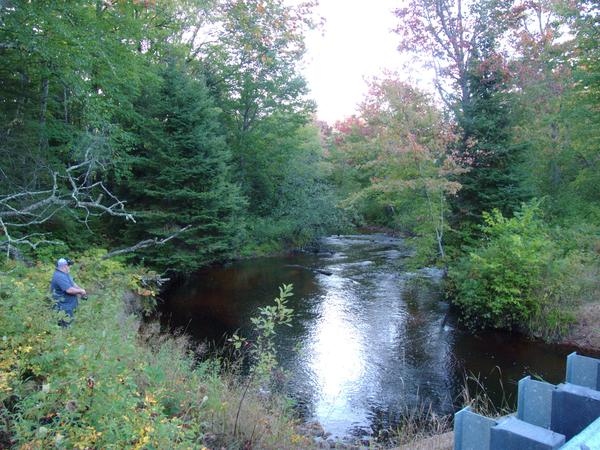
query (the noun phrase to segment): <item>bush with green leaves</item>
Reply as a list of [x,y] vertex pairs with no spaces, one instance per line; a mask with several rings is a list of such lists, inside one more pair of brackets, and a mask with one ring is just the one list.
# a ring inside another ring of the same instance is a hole
[[254,327],[254,338],[251,343],[245,338],[235,334],[229,339],[235,350],[240,350],[244,347],[249,345],[249,354],[253,364],[251,371],[260,382],[269,381],[273,371],[277,366],[277,353],[275,343],[277,328],[283,325],[291,327],[294,310],[288,306],[288,299],[293,296],[293,284],[283,284],[279,289],[279,296],[274,299],[274,304],[259,308],[259,315],[250,319]]
[[562,283],[566,274],[559,269],[561,264],[567,264],[572,255],[564,255],[553,238],[552,231],[541,218],[539,203],[526,204],[511,218],[504,217],[499,210],[484,214],[484,223],[482,227],[484,243],[459,259],[449,272],[453,301],[461,310],[464,323],[472,329],[485,328],[511,329],[515,328],[538,334],[545,334],[542,330],[552,321],[552,328],[563,331],[562,326],[572,320],[561,300],[565,298],[566,287]]

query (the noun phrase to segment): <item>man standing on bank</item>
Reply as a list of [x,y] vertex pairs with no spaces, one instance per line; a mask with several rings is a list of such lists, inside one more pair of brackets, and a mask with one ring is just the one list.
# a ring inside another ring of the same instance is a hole
[[67,258],[61,258],[57,260],[56,267],[51,283],[50,287],[53,298],[55,302],[54,308],[59,311],[63,311],[71,318],[68,322],[61,320],[58,324],[64,327],[68,326],[78,305],[78,296],[86,297],[86,291],[75,283],[69,273],[71,264],[73,266],[73,261]]

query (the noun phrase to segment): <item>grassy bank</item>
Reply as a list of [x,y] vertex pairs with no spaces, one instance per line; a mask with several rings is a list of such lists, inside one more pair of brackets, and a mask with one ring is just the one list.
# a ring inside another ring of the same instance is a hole
[[110,260],[103,261],[95,254],[80,257],[73,273],[76,281],[89,290],[89,300],[81,303],[72,326],[64,329],[57,326],[58,314],[50,309],[48,286],[53,269],[51,265],[28,268],[17,266],[9,267],[10,272],[0,276],[0,447],[43,448],[277,448],[305,448],[311,445],[307,437],[297,434],[289,403],[282,397],[261,395],[251,386],[241,384],[235,374],[223,372],[218,361],[198,362],[185,339],[161,336],[150,326],[140,331],[141,319],[128,313],[123,297],[132,290],[149,300],[155,292],[140,282],[147,273]]

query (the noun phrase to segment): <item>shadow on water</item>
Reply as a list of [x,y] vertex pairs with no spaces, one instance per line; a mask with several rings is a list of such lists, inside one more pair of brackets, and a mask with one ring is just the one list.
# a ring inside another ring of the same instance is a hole
[[[412,251],[400,239],[380,234],[328,237],[321,244],[330,252],[318,255],[305,254],[240,261],[225,267],[208,268],[169,288],[164,294],[165,301],[161,306],[163,325],[184,329],[194,340],[224,342],[223,337],[239,329],[242,334],[250,333],[250,318],[256,315],[259,307],[270,304],[277,293],[277,287],[284,283],[294,283],[294,295],[290,303],[295,312],[294,325],[279,331],[277,344],[281,366],[290,373],[289,391],[306,415],[319,421],[327,431],[338,437],[366,435],[394,424],[406,408],[429,402],[437,413],[450,413],[456,409],[456,400],[462,391],[466,374],[476,375],[492,401],[499,405],[506,396],[513,405],[517,381],[525,375],[536,374],[555,384],[564,378],[565,357],[572,349],[547,345],[500,333],[490,333],[473,336],[460,330],[442,298],[439,284],[441,272],[431,268],[409,273],[404,266]],[[329,275],[316,272],[310,268],[324,269]]]

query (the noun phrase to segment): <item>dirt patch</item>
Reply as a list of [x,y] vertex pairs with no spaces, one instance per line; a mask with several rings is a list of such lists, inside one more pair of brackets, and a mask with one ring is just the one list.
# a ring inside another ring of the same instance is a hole
[[597,352],[600,351],[600,303],[585,304],[579,307],[576,313],[576,317],[577,323],[563,341],[563,343],[579,347],[585,350],[589,350]]
[[434,436],[409,444],[399,447],[394,450],[452,450],[454,445],[454,432],[448,432],[443,434]]

